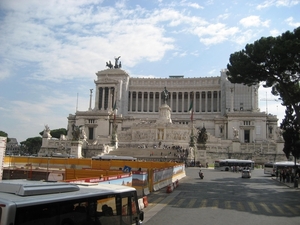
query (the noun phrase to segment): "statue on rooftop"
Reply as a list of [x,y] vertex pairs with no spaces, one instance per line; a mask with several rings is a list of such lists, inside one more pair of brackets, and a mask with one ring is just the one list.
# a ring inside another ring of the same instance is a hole
[[121,56],[117,56],[119,57],[115,57],[115,65],[114,65],[110,62],[112,61],[106,62],[106,66],[110,68],[110,69],[114,68],[115,69],[121,68],[122,67],[121,60],[119,63],[119,60]]
[[161,94],[162,94],[162,99],[164,100],[164,104],[167,104],[168,96],[169,94],[167,89],[166,88],[165,86],[164,89]]
[[121,61],[119,64],[118,62],[121,56],[117,56],[119,57],[115,57],[115,66],[114,67],[115,69],[120,68],[121,64]]
[[51,138],[52,137],[50,133],[51,131],[48,125],[45,125],[45,129],[44,129],[42,137],[45,138]]
[[107,62],[106,61],[106,66],[110,68],[111,70],[113,67],[113,66],[111,62],[111,61]]
[[80,127],[82,126],[76,126],[74,123],[72,126],[72,140],[75,141],[79,141],[80,139],[81,130]]

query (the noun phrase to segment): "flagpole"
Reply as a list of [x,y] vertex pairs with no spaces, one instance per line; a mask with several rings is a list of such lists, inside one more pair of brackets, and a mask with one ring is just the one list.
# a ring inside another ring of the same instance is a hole
[[116,96],[115,103],[114,103],[112,111],[113,115],[113,122],[112,137],[112,143],[115,147],[116,146],[117,138],[116,134],[117,136],[116,120],[117,108],[116,103],[117,105],[117,93],[116,91]]
[[192,98],[189,109],[189,112],[191,112],[190,121],[191,119],[191,130],[190,141],[189,145],[194,154],[194,166],[196,166],[196,152],[195,148],[194,131],[194,126],[193,117],[194,109],[193,105],[194,101],[194,94],[192,91]]

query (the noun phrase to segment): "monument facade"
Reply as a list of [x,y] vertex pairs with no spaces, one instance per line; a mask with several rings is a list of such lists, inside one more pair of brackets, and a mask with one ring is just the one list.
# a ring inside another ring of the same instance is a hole
[[[170,76],[166,78],[133,78],[125,71],[121,69],[121,63],[118,56],[115,60],[115,66],[110,62],[106,63],[108,68],[96,73],[94,96],[91,88],[90,93],[90,107],[85,111],[78,111],[74,114],[68,114],[68,133],[64,140],[57,140],[57,146],[65,145],[65,149],[70,149],[72,138],[73,126],[80,126],[84,132],[85,138],[82,142],[82,156],[89,157],[100,154],[104,154],[116,148],[122,149],[135,148],[142,146],[158,146],[158,144],[170,146],[181,146],[188,149],[191,134],[196,134],[198,129],[205,127],[208,137],[205,150],[196,149],[193,158],[205,162],[212,162],[216,159],[233,158],[252,159],[258,161],[272,161],[285,159],[282,149],[283,141],[277,126],[277,117],[260,111],[258,103],[258,86],[248,86],[230,83],[227,79],[226,70],[221,70],[219,76],[211,77],[204,77],[188,78],[181,76]],[[42,150],[39,155],[49,154],[48,149],[56,145],[51,142],[51,137],[47,137],[48,141],[43,142]]]

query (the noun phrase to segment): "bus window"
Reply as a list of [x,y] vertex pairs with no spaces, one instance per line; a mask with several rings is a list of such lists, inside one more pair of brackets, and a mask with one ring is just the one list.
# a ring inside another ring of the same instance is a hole
[[1,222],[2,213],[2,209],[3,205],[0,204],[0,220]]
[[237,168],[238,166],[239,170],[245,169],[243,168],[253,170],[255,165],[254,161],[250,160],[246,160],[232,159],[225,159],[223,160],[219,160],[215,161],[214,166],[215,169],[223,171],[231,171],[231,169],[232,167]]
[[132,210],[131,197],[123,197],[122,200],[122,217],[123,223],[127,224],[131,224],[133,223],[132,218]]
[[36,206],[18,208],[16,215],[16,225],[34,225],[43,224],[48,225],[53,224],[57,224],[57,216],[56,218],[57,213],[57,209],[58,207],[56,203],[52,204],[50,204],[34,205]]

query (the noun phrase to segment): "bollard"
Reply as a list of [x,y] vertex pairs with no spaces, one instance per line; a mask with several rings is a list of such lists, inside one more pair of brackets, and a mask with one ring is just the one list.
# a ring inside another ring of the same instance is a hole
[[144,206],[145,208],[149,205],[148,204],[147,196],[144,196],[143,199]]
[[168,185],[167,187],[167,191],[165,192],[170,193],[173,191],[172,185]]
[[294,180],[294,188],[298,188],[298,179],[296,177]]

